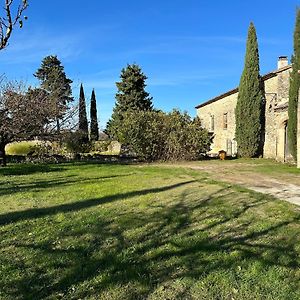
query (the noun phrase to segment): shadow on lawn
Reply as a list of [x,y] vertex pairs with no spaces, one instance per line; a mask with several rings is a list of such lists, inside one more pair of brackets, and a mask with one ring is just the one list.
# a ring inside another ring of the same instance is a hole
[[86,178],[79,178],[75,175],[71,175],[59,177],[54,178],[56,179],[42,180],[36,181],[32,183],[21,183],[17,184],[13,183],[8,187],[0,187],[0,196],[9,195],[15,193],[26,192],[30,191],[33,192],[37,192],[43,189],[48,189],[52,187],[64,186],[70,184],[93,183],[99,183],[104,180],[114,179],[118,177],[125,177],[133,175],[135,173],[128,173],[126,174],[118,174],[106,176],[102,176]]
[[62,166],[53,165],[49,164],[16,164],[0,168],[0,175],[8,176],[23,175],[28,175],[36,173],[40,173],[59,172],[64,170],[66,169]]
[[21,211],[16,211],[0,215],[0,225],[4,225],[20,221],[33,219],[51,215],[59,213],[63,213],[72,212],[88,208],[102,204],[119,200],[128,199],[132,197],[145,195],[153,193],[157,193],[170,190],[181,186],[186,185],[195,181],[189,181],[163,187],[130,192],[122,194],[118,194],[104,197],[75,202],[54,206],[41,208],[37,208],[29,209]]
[[[12,164],[5,167],[0,167],[0,175],[8,176],[29,175],[37,173],[43,173],[58,172],[65,171],[69,167],[78,166],[82,167],[83,166],[89,166],[94,165],[92,166],[100,165],[98,166],[107,165],[120,165],[112,162],[104,162],[74,161],[72,162],[65,162],[58,164],[52,164],[40,163],[36,164],[30,163],[24,163]],[[122,165],[130,165],[130,163],[122,163]]]
[[[41,268],[36,268],[35,272],[28,272],[26,276],[12,283],[16,288],[15,292],[10,292],[11,296],[23,296],[27,299],[57,298],[59,294],[64,299],[98,297],[101,292],[128,286],[125,299],[144,299],[151,294],[158,293],[157,287],[163,287],[166,282],[188,278],[202,281],[211,274],[224,271],[224,277],[229,271],[236,276],[236,281],[243,277],[243,273],[252,263],[259,262],[264,268],[263,273],[270,267],[287,267],[290,271],[299,269],[298,253],[295,248],[297,241],[292,238],[282,239],[290,226],[299,225],[299,215],[279,217],[263,227],[257,226],[257,219],[244,217],[250,212],[272,202],[272,198],[258,193],[250,192],[239,202],[231,200],[237,195],[230,187],[223,187],[207,196],[190,202],[190,198],[196,194],[189,184],[196,181],[190,181],[163,187],[138,191],[47,208],[29,210],[0,216],[1,225],[23,220],[27,220],[54,214],[60,212],[70,212],[109,202],[141,195],[153,194],[178,188],[185,188],[175,202],[168,203],[168,199],[161,206],[149,201],[148,210],[134,212],[130,209],[118,213],[113,220],[103,218],[89,226],[83,225],[79,228],[57,234],[57,240],[72,239],[75,243],[74,247],[56,247],[51,240],[38,243],[13,242],[17,248],[26,249],[44,257],[48,264],[48,268],[61,269],[60,278],[53,278]],[[173,299],[190,298],[188,289],[172,289]],[[100,278],[81,289],[80,286],[98,277]],[[166,294],[158,294],[158,299],[165,299]],[[129,286],[134,283],[139,285],[140,289]],[[235,204],[233,208],[223,206],[227,204]],[[167,286],[160,292],[168,293]],[[136,232],[129,237],[127,232]],[[85,236],[89,236],[88,240],[83,243]],[[90,284],[94,284],[93,289],[88,288]],[[18,263],[12,262],[17,269]],[[295,289],[291,282],[291,290]],[[218,286],[215,291],[220,292]],[[215,298],[220,298],[217,293]],[[217,283],[211,282],[212,286]]]

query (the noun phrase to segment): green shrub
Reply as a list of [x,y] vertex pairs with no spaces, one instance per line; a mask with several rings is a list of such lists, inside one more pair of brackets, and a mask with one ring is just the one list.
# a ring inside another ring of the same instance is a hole
[[119,141],[130,146],[134,153],[140,158],[148,161],[161,160],[193,160],[198,159],[201,155],[209,150],[210,144],[210,139],[207,131],[201,127],[199,119],[191,120],[187,113],[182,113],[175,109],[172,113],[166,114],[160,111],[137,111],[123,114],[123,121],[117,132]]
[[91,144],[88,142],[86,142],[86,133],[81,131],[78,131],[74,132],[67,133],[64,139],[64,144],[66,145],[67,151],[68,151],[74,154],[85,153],[89,152],[91,149]]
[[110,140],[105,140],[107,141],[96,141],[92,143],[91,151],[96,152],[103,152],[108,151],[109,146],[111,142]]
[[14,142],[7,145],[5,149],[7,155],[18,155],[25,156],[29,153],[33,151],[34,147],[40,142],[38,141],[23,141],[19,142]]

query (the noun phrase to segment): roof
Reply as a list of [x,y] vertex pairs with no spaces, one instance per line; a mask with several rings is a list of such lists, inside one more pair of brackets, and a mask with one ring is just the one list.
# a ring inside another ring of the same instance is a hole
[[[226,97],[236,93],[238,92],[238,87],[235,88],[226,92],[203,103],[196,106],[195,108],[198,109],[207,105],[215,102]],[[262,76],[262,80],[264,81],[276,76],[278,76],[276,75],[293,67],[291,65],[287,65],[287,66],[281,68],[268,73]]]

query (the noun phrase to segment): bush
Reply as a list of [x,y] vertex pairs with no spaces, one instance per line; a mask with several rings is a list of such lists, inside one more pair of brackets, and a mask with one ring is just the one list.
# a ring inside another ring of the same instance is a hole
[[96,152],[103,152],[108,151],[109,146],[111,142],[110,140],[105,140],[107,141],[97,141],[93,142],[91,147],[91,151]]
[[67,150],[74,154],[85,153],[89,152],[91,149],[91,144],[88,142],[86,142],[86,133],[79,131],[75,131],[77,132],[71,132],[65,135],[64,142],[66,146]]
[[187,113],[182,113],[178,110],[174,110],[174,111],[167,115],[167,119],[166,134],[166,141],[165,160],[194,160],[199,159],[201,155],[206,153],[210,148],[210,140],[209,135],[207,131],[201,127],[201,123],[199,118],[191,119]]
[[8,155],[25,156],[32,151],[35,146],[40,142],[36,141],[22,141],[20,142],[14,142],[7,145],[6,146],[6,154]]
[[181,113],[180,111],[174,110],[171,114],[166,114],[160,111],[140,111],[125,113],[123,116],[122,126],[118,128],[117,133],[119,141],[130,146],[139,158],[149,161],[160,160],[193,160],[198,159],[201,155],[209,150],[210,144],[209,136],[207,131],[201,127],[199,119],[191,120],[187,113]]
[[162,112],[142,111],[138,111],[134,112],[126,113],[125,112],[122,124],[117,131],[118,139],[122,144],[126,144],[131,147],[138,157],[145,160],[154,160],[163,159],[163,148],[165,148],[165,133],[164,135],[165,119],[166,115]]

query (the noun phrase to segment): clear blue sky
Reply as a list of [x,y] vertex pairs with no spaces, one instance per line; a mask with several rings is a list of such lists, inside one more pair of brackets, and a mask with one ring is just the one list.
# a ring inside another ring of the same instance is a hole
[[73,80],[73,95],[77,101],[80,82],[84,84],[88,105],[92,88],[96,91],[100,124],[103,129],[110,116],[115,102],[114,96],[116,92],[115,82],[119,80],[120,70],[129,63],[138,63],[148,77],[147,90],[151,93],[155,107],[168,111],[175,107],[187,111],[195,117],[195,106],[238,85],[243,65],[247,32],[250,21],[254,22],[257,31],[260,53],[261,74],[266,73],[276,68],[277,57],[281,55],[292,55],[293,37],[296,9],[300,1],[258,0],[245,1],[239,0],[217,0],[213,1],[203,0],[126,0],[104,1],[100,0],[78,1],[50,0],[52,1],[28,0],[30,6],[26,12],[28,19],[22,30],[15,30],[8,49],[0,52],[1,73],[5,73],[8,78],[26,80],[28,84],[38,85],[32,75],[40,65],[42,58],[48,55],[57,55],[64,65],[67,76]]

